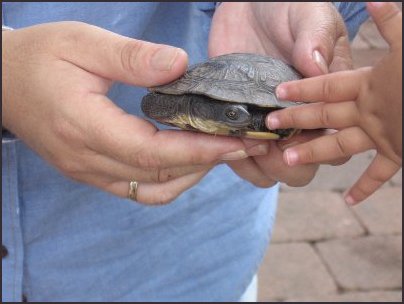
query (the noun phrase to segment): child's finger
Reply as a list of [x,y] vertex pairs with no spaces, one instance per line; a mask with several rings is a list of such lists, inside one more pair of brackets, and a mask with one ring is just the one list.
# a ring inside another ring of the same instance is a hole
[[331,135],[326,135],[302,144],[291,147],[285,150],[283,154],[284,161],[290,166],[301,164],[318,163],[329,163],[336,160],[351,156],[364,151],[374,148],[374,144],[364,131],[358,127],[351,127],[337,132]]
[[363,68],[352,71],[343,71],[315,77],[307,78],[300,80],[285,82],[278,85],[276,89],[276,94],[279,100],[288,100],[308,102],[335,102],[352,100],[356,100],[365,75],[370,72],[370,68]]
[[368,10],[379,30],[384,39],[391,45],[398,43],[402,43],[402,14],[400,10],[397,5],[392,2],[368,2],[367,5]]
[[373,161],[354,185],[349,189],[344,197],[345,201],[350,205],[354,205],[362,201],[371,195],[387,181],[398,171],[400,167],[394,162],[380,154],[377,154]]
[[325,103],[316,103],[298,106],[271,112],[266,119],[266,124],[269,129],[291,128],[306,129],[310,129],[329,128],[334,129],[345,128],[357,125],[359,114],[355,102],[351,101],[346,102],[332,103],[329,104]]

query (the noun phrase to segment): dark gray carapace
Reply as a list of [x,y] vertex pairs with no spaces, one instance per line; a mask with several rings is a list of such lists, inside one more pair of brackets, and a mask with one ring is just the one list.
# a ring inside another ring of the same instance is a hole
[[289,107],[300,104],[292,101],[281,101],[277,99],[275,92],[277,85],[283,82],[300,79],[301,75],[291,66],[276,58],[254,54],[239,54],[228,54],[212,58],[205,62],[191,66],[183,76],[168,84],[155,87],[149,89],[151,93],[145,96],[142,103],[142,109],[147,116],[162,123],[190,130],[197,130],[211,134],[228,135],[262,139],[286,139],[297,132],[291,129],[269,130],[265,127],[265,116],[271,111]]

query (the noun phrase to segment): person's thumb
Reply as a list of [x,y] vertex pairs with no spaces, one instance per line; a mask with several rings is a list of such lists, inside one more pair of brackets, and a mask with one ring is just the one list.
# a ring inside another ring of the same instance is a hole
[[63,59],[72,63],[90,72],[110,80],[117,81],[139,86],[147,87],[154,86],[170,82],[181,76],[185,71],[187,67],[188,59],[186,52],[179,48],[128,38],[103,29],[98,27],[82,23],[74,22],[64,22],[59,24],[59,31],[65,31],[61,36],[60,44],[55,46],[59,56]]
[[400,10],[395,3],[389,2],[367,2],[367,8],[374,21],[383,37],[389,44],[391,46],[397,43],[402,44],[402,14]]
[[340,65],[346,65],[346,67],[339,67],[338,69],[350,68],[350,54],[348,40],[348,35],[342,19],[332,4],[324,3],[316,3],[314,7],[301,6],[300,9],[295,8],[290,13],[296,15],[289,20],[294,20],[291,24],[291,31],[294,38],[295,36],[295,44],[293,49],[292,58],[293,65],[306,77],[312,77],[328,73],[332,64],[340,57],[347,61],[341,60]]

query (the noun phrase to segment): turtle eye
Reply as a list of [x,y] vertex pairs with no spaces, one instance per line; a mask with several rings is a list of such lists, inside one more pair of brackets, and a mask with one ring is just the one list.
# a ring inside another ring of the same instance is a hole
[[239,117],[240,116],[236,109],[232,108],[228,108],[230,109],[226,109],[225,114],[229,119],[233,120],[237,120]]
[[229,105],[224,108],[224,112],[223,113],[226,120],[229,124],[236,126],[242,126],[246,125],[250,122],[251,116],[246,107],[242,105]]

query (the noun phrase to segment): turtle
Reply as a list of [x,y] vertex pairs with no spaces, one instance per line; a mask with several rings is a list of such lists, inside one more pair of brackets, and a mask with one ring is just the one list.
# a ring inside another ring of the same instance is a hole
[[223,135],[262,139],[288,139],[299,131],[295,129],[285,129],[269,130],[265,125],[265,117],[269,112],[301,104],[301,102],[289,101],[280,101],[276,98],[275,89],[282,82],[301,79],[302,75],[290,65],[279,59],[257,54],[241,53],[232,53],[211,58],[207,61],[191,66],[182,77],[168,84],[149,88],[149,93],[142,98],[141,108],[145,116],[166,125],[178,127],[182,129],[202,132],[219,135]]

